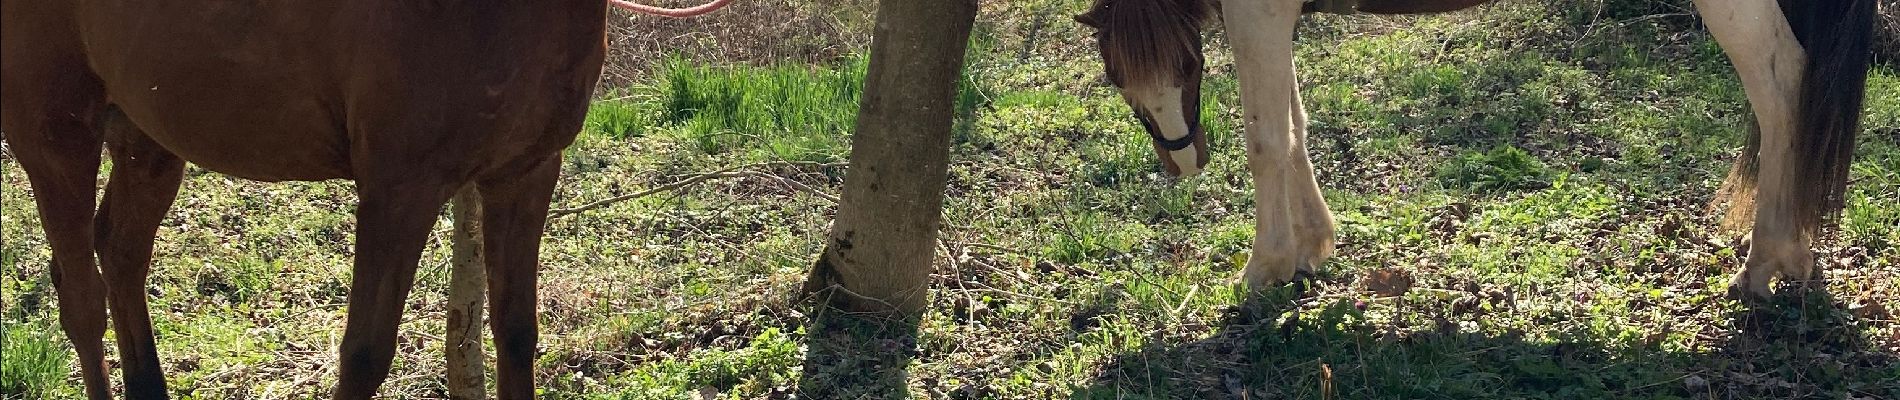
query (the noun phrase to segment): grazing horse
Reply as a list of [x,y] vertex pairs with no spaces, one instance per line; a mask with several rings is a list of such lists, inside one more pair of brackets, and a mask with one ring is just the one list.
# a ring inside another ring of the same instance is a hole
[[[1302,12],[1422,13],[1458,10],[1489,0],[1098,0],[1075,21],[1094,28],[1109,82],[1116,86],[1148,133],[1167,173],[1177,176],[1196,174],[1207,161],[1206,144],[1198,120],[1202,60],[1200,32],[1217,11],[1232,45],[1240,82],[1248,165],[1256,188],[1256,237],[1242,280],[1256,288],[1291,280],[1297,272],[1309,273],[1333,253],[1334,227],[1305,149],[1306,118],[1294,74],[1292,38],[1295,25]],[[1766,297],[1771,278],[1807,279],[1815,273],[1810,243],[1825,218],[1840,209],[1865,88],[1875,1],[1869,0],[1694,0],[1699,14],[1738,72],[1760,129],[1743,159],[1759,164],[1756,177],[1744,166],[1731,173],[1740,196],[1754,196],[1752,247],[1743,269],[1735,275],[1728,289],[1732,297]]]
[[[497,349],[498,394],[504,398],[532,398],[537,336],[536,286],[538,248],[563,149],[577,136],[604,59],[607,1],[310,1],[173,3],[112,0],[4,0],[0,66],[0,112],[6,139],[30,181],[51,251],[61,326],[74,345],[86,393],[95,400],[112,397],[101,341],[110,307],[128,398],[167,397],[144,290],[157,228],[176,197],[187,161],[224,174],[261,181],[353,179],[361,200],[345,332],[340,347],[337,398],[369,398],[386,378],[395,352],[396,329],[427,237],[444,202],[461,187],[473,185],[481,192],[492,328]],[[617,5],[671,17],[708,12],[726,1],[682,10],[658,9],[612,0]],[[113,159],[109,182],[95,212],[95,188],[103,146]]]

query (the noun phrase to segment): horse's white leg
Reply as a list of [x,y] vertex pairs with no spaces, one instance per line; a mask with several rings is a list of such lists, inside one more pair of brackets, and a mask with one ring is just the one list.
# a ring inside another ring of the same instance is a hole
[[1732,294],[1769,295],[1769,280],[1778,272],[1788,278],[1807,279],[1814,265],[1807,235],[1794,221],[1792,212],[1795,201],[1821,201],[1814,198],[1804,198],[1795,190],[1792,144],[1801,82],[1806,56],[1776,2],[1771,0],[1695,0],[1698,12],[1737,70],[1760,128],[1761,136],[1757,212],[1752,234],[1752,247],[1744,268],[1734,276],[1729,289]]
[[1297,80],[1292,83],[1291,105],[1292,129],[1294,133],[1295,168],[1286,182],[1286,191],[1299,203],[1293,210],[1294,230],[1297,236],[1299,249],[1303,258],[1295,266],[1308,273],[1314,273],[1320,264],[1333,254],[1335,227],[1328,206],[1321,193],[1306,145],[1307,133],[1307,122]]
[[1293,111],[1294,77],[1292,66],[1292,34],[1299,15],[1301,0],[1227,0],[1222,2],[1224,26],[1233,49],[1241,86],[1241,100],[1244,111],[1244,131],[1249,168],[1255,183],[1256,231],[1252,254],[1242,277],[1250,288],[1258,289],[1290,280],[1302,258],[1298,238],[1293,230],[1298,198],[1287,191],[1304,154],[1296,153]]

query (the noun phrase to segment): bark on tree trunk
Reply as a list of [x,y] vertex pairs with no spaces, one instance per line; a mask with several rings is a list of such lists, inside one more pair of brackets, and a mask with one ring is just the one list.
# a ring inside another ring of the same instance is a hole
[[486,284],[485,279],[485,263],[482,256],[481,215],[481,201],[475,185],[469,185],[461,190],[452,200],[453,230],[450,234],[452,250],[451,273],[448,301],[447,323],[444,348],[447,389],[450,399],[463,400],[486,399],[485,386],[482,318]]
[[955,97],[976,7],[975,0],[880,0],[869,64],[842,197],[827,245],[807,282],[807,290],[824,291],[835,305],[848,310],[917,313],[926,305],[928,280],[932,267],[947,175],[949,143],[955,109]]

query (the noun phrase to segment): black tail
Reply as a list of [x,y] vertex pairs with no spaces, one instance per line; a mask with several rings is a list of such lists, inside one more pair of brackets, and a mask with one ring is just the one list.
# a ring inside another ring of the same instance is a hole
[[1793,181],[1805,186],[1801,192],[1811,193],[1815,201],[1796,204],[1795,217],[1799,225],[1814,232],[1843,207],[1846,187],[1862,110],[1870,59],[1876,0],[1781,0],[1780,5],[1807,57],[1796,119],[1796,131],[1791,148],[1794,159]]

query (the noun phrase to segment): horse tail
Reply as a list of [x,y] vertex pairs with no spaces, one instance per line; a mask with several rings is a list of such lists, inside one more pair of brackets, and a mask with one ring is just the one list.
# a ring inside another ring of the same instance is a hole
[[1720,225],[1721,230],[1730,233],[1747,232],[1753,222],[1756,210],[1755,197],[1758,184],[1760,137],[1760,130],[1758,122],[1752,118],[1744,123],[1747,128],[1744,146],[1732,165],[1727,176],[1708,205],[1712,212],[1724,212]]
[[1795,193],[1811,193],[1817,201],[1797,202],[1794,216],[1798,225],[1816,233],[1823,222],[1834,217],[1843,208],[1851,164],[1862,111],[1870,63],[1876,0],[1780,0],[1780,5],[1797,39],[1807,54],[1807,64],[1803,74],[1794,135],[1791,148],[1793,182],[1804,186]]

